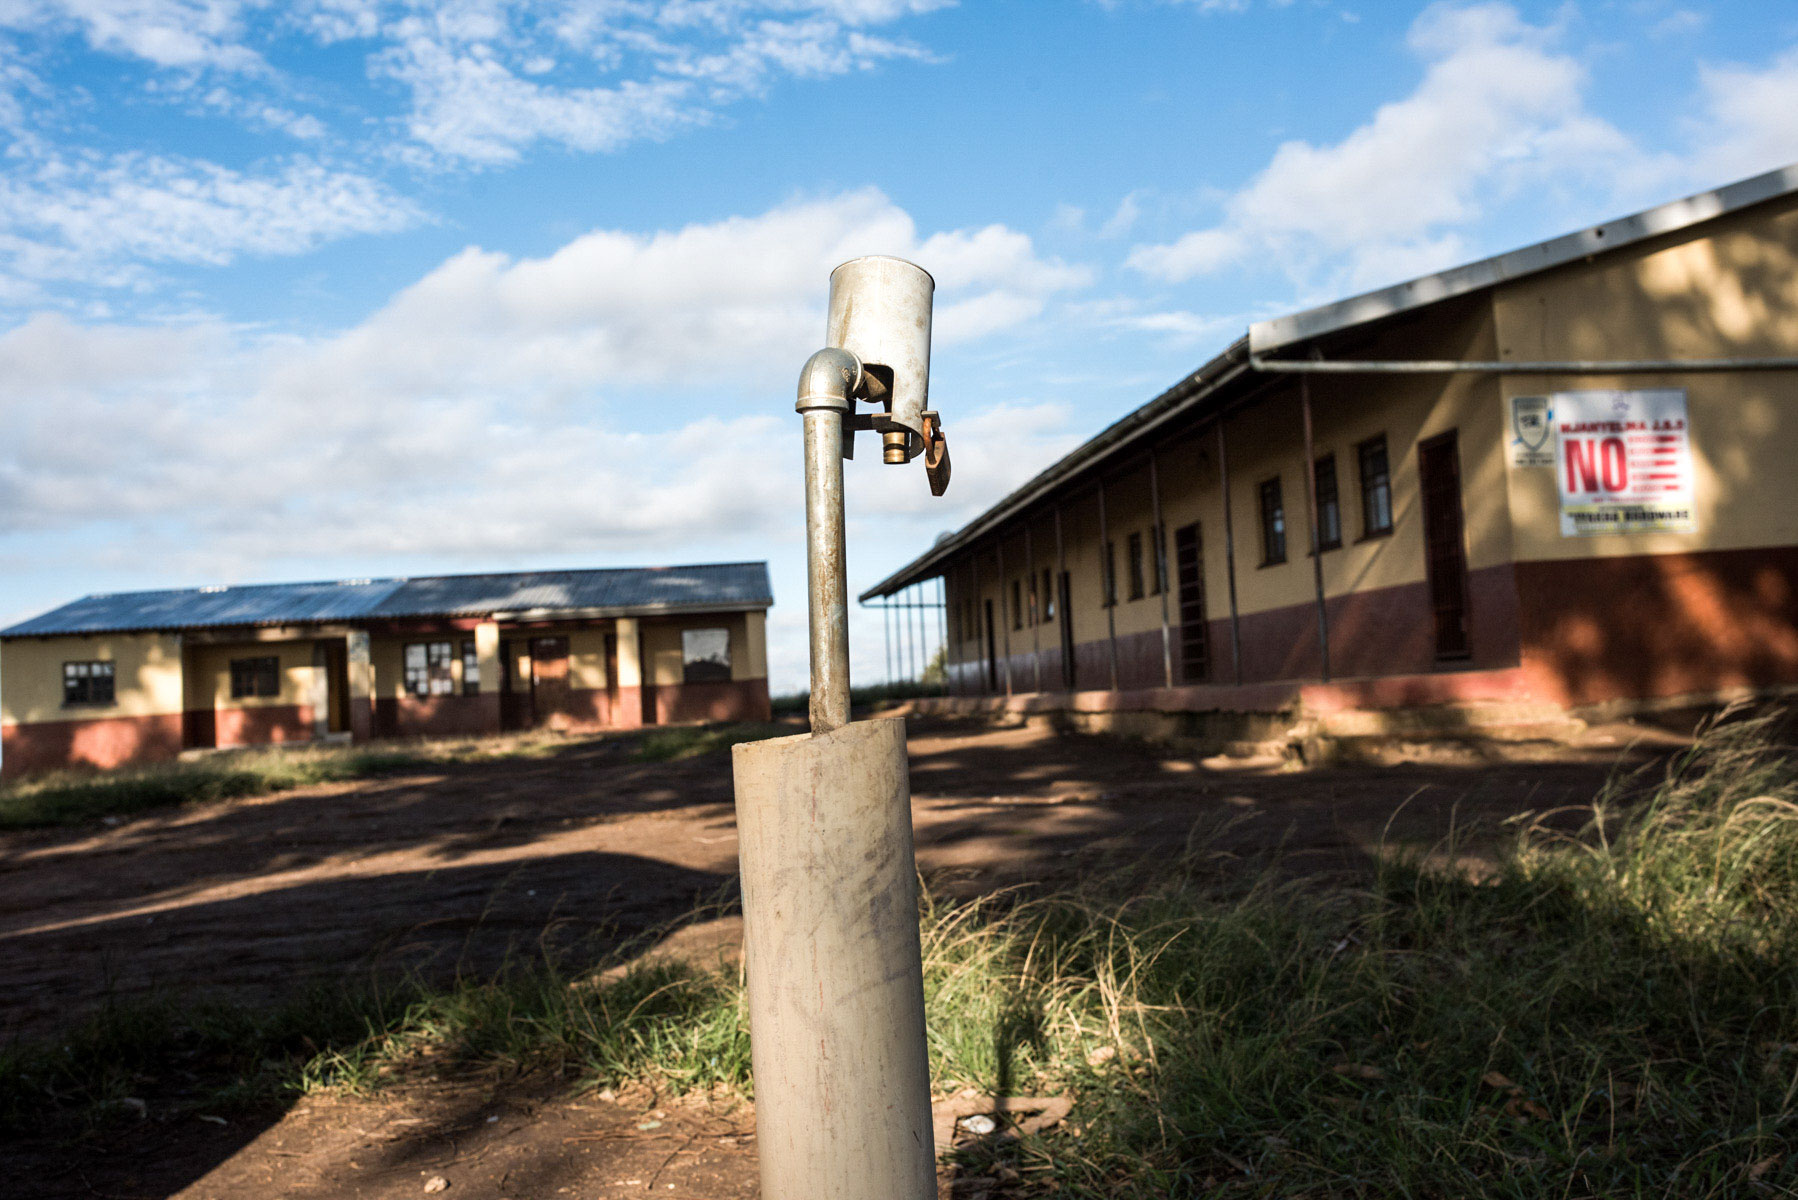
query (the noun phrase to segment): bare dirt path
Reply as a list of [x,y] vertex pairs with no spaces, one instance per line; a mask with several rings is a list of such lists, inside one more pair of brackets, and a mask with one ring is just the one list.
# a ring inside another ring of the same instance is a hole
[[[116,826],[0,835],[0,954],[4,1035],[42,1037],[112,997],[220,995],[260,1002],[310,979],[415,970],[440,979],[551,951],[576,971],[622,939],[684,918],[696,905],[717,900],[727,915],[677,936],[688,946],[731,948],[736,851],[727,754],[665,764],[635,762],[629,738],[574,741],[550,758],[483,761],[134,819]],[[1597,731],[1588,745],[1528,763],[1445,757],[1423,764],[1293,771],[1275,762],[1182,759],[1124,742],[1024,729],[991,730],[915,725],[910,744],[920,867],[939,891],[966,896],[1020,881],[1071,878],[1107,859],[1167,858],[1199,831],[1241,850],[1275,846],[1307,869],[1362,864],[1383,840],[1429,846],[1457,826],[1491,826],[1510,814],[1588,801],[1613,767],[1627,731]],[[90,1174],[64,1177],[70,1196],[421,1195],[418,1138],[456,1124],[469,1098],[445,1084],[374,1102],[314,1099],[248,1124],[116,1132],[88,1147]],[[579,1180],[467,1179],[455,1195],[614,1195],[606,1179],[642,1179],[655,1147],[692,1132],[692,1147],[741,1135],[697,1132],[748,1118],[683,1113],[624,1121],[621,1137],[581,1144]],[[560,1096],[492,1096],[471,1136],[497,1164],[552,1150],[546,1139],[576,1128],[603,1132],[618,1113]],[[748,1143],[717,1142],[720,1175],[702,1187],[690,1146],[657,1175],[658,1195],[746,1195]]]

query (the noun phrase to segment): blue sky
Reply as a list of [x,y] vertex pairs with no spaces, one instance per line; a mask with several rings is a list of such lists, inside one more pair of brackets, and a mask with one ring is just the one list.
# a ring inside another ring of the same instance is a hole
[[[803,550],[793,378],[821,339],[829,267],[870,251],[912,256],[939,279],[934,391],[958,466],[950,497],[932,501],[921,476],[860,456],[850,471],[852,588],[875,581],[1108,422],[1190,371],[1259,318],[1426,272],[1798,160],[1798,12],[1788,3],[1338,3],[1315,0],[622,0],[414,5],[363,0],[0,0],[0,622],[97,590],[353,575],[768,558],[777,590],[770,645],[777,691],[804,679]],[[859,678],[880,674],[880,620],[864,614],[853,629]]]

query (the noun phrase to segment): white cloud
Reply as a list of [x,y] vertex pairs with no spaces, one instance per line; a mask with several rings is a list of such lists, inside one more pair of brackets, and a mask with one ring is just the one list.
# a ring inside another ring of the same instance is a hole
[[[376,130],[403,131],[409,145],[390,148],[403,162],[485,166],[512,162],[540,142],[582,152],[601,152],[712,119],[723,105],[763,92],[778,79],[836,76],[898,58],[929,58],[927,50],[907,40],[877,35],[873,29],[948,6],[946,0],[575,0],[544,7],[511,0],[305,0],[279,9],[276,20],[251,20],[263,6],[243,0],[8,0],[0,5],[0,28],[53,47],[74,38],[100,54],[143,62],[161,73],[144,92],[199,104],[256,127],[312,138],[324,130],[319,113],[296,110],[296,98],[308,93],[281,65],[296,61],[282,40],[292,34],[328,45],[358,41],[371,77],[403,88],[407,111],[396,121],[372,107],[364,113]],[[344,90],[334,85],[321,89],[343,103]]]
[[143,281],[142,262],[224,264],[242,255],[293,254],[344,236],[401,229],[422,219],[416,206],[367,176],[299,158],[245,173],[202,161],[143,154],[62,153],[40,148],[15,159],[0,180],[0,298],[16,304],[36,299],[38,284],[61,280],[116,287]]
[[1434,5],[1410,29],[1409,45],[1426,63],[1423,79],[1409,96],[1381,107],[1370,120],[1333,145],[1292,140],[1280,146],[1266,168],[1225,203],[1223,220],[1166,244],[1137,246],[1129,265],[1159,280],[1181,281],[1253,260],[1267,260],[1301,277],[1325,266],[1341,283],[1366,284],[1391,279],[1391,272],[1443,266],[1460,248],[1451,231],[1474,222],[1489,202],[1542,179],[1606,181],[1641,164],[1627,138],[1584,108],[1584,70],[1572,56],[1554,49],[1555,31],[1529,25],[1508,4]]
[[[215,325],[148,327],[79,324],[59,315],[38,316],[0,337],[0,537],[132,526],[132,554],[202,546],[207,562],[232,563],[235,578],[285,557],[438,555],[478,560],[574,552],[668,557],[670,547],[718,538],[722,513],[732,539],[787,528],[797,515],[791,477],[766,465],[790,461],[797,427],[789,415],[792,378],[823,332],[824,280],[837,261],[869,250],[908,253],[938,272],[944,340],[983,336],[1002,326],[989,313],[1011,303],[1014,324],[1083,274],[1035,255],[1027,238],[1002,227],[919,235],[909,215],[872,190],[789,204],[760,215],[646,235],[597,230],[542,258],[518,260],[472,248],[456,255],[357,326],[330,337],[266,339]],[[967,504],[1009,481],[1064,421],[1029,412],[1030,430],[966,444],[958,496]],[[716,413],[678,426],[643,414],[671,389],[708,391]],[[923,483],[915,477],[891,499],[903,511]]]
[[1736,64],[1701,66],[1699,113],[1692,130],[1698,169],[1715,184],[1798,162],[1798,47],[1790,47],[1761,69]]
[[215,68],[235,72],[260,70],[266,65],[258,53],[242,43],[242,6],[232,0],[16,0],[0,7],[0,27],[31,32],[74,30],[96,51],[140,59],[157,66],[182,69]]

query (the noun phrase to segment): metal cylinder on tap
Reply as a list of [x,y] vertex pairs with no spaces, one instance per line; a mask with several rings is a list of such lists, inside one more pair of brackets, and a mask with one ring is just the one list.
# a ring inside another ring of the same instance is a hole
[[831,274],[826,345],[851,350],[882,384],[891,389],[890,411],[874,414],[874,428],[881,433],[887,462],[907,462],[925,449],[924,412],[929,407],[928,395],[934,280],[924,269],[905,260],[886,256],[866,256],[840,264]]

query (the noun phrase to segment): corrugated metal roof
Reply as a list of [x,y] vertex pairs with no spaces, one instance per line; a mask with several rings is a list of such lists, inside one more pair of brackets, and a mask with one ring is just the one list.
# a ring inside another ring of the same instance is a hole
[[209,587],[92,595],[0,631],[0,637],[12,637],[312,623],[337,623],[424,617],[629,612],[650,612],[664,609],[765,607],[773,602],[766,562],[751,562],[644,568],[613,568]]

